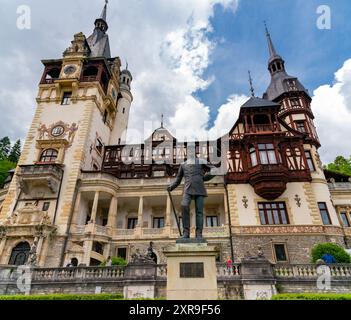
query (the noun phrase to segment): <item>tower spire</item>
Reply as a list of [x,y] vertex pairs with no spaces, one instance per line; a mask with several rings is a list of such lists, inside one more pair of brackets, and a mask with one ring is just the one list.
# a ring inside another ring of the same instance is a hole
[[253,88],[253,83],[250,70],[248,71],[249,79],[250,89],[251,95],[254,99],[255,96],[254,87]]
[[107,19],[107,8],[108,0],[105,0],[105,4],[103,10],[101,14],[100,19],[104,20],[106,23]]
[[276,56],[277,56],[277,54],[274,46],[273,43],[271,36],[268,29],[266,21],[264,21],[265,28],[266,34],[269,50],[270,58],[272,58]]

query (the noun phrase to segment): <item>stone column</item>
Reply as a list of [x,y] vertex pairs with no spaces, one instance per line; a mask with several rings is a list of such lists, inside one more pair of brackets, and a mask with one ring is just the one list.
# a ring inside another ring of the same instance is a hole
[[166,209],[165,227],[165,230],[166,234],[164,235],[171,237],[172,235],[172,211],[171,200],[169,196],[169,195],[167,196]]
[[5,264],[4,259],[5,257],[4,256],[6,252],[4,249],[5,249],[6,240],[6,236],[4,236],[0,241],[0,264]]
[[98,191],[96,191],[94,198],[93,207],[92,207],[90,223],[92,223],[96,224],[96,220],[98,205],[99,198],[100,192]]
[[136,231],[136,235],[139,237],[141,237],[142,233],[143,223],[143,209],[144,199],[142,195],[139,199],[138,216],[138,221]]
[[227,197],[226,192],[224,192],[224,212],[225,218],[224,216],[225,226],[229,226],[229,216],[228,218],[229,211]]
[[82,193],[79,191],[77,195],[76,201],[73,214],[72,220],[72,224],[77,224],[78,214],[79,212],[81,199]]
[[42,248],[38,261],[38,266],[41,267],[45,267],[45,262],[49,246],[50,239],[48,235],[45,239],[44,237],[43,240]]
[[87,266],[89,266],[90,262],[90,258],[93,242],[93,240],[86,240],[84,243],[84,254],[82,263],[86,265]]
[[111,200],[109,209],[107,226],[111,228],[116,228],[117,209],[118,205],[118,200],[114,195]]

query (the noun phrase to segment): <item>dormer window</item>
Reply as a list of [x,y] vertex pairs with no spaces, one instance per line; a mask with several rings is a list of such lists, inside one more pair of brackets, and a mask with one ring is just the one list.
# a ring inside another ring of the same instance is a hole
[[290,80],[286,83],[288,84],[288,89],[291,91],[296,91],[297,89],[296,82],[294,80]]
[[300,101],[301,100],[297,98],[293,98],[292,100],[291,98],[291,106],[294,107],[299,107],[301,106]]

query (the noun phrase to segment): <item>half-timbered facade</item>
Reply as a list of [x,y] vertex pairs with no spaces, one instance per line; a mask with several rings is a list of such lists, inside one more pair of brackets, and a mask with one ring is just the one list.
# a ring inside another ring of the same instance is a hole
[[[311,247],[316,243],[332,241],[347,246],[351,241],[351,187],[345,177],[325,176],[318,153],[320,145],[311,108],[311,97],[299,80],[286,72],[284,60],[277,53],[267,29],[269,56],[268,69],[271,75],[271,82],[261,98],[253,96],[241,107],[239,117],[228,134],[213,141],[180,141],[162,125],[139,145],[126,145],[126,134],[132,100],[131,85],[133,78],[129,70],[121,70],[120,58],[111,58],[105,6],[101,16],[96,20],[93,34],[86,38],[83,33],[77,33],[61,59],[43,61],[44,71],[40,81],[37,99],[38,106],[30,128],[18,166],[10,175],[0,193],[0,264],[20,264],[26,261],[31,243],[37,239],[38,266],[65,266],[70,261],[87,265],[97,265],[110,256],[121,256],[127,259],[137,250],[144,251],[153,240],[158,262],[164,262],[163,249],[179,236],[170,198],[166,190],[178,171],[179,164],[186,160],[189,148],[194,148],[197,156],[207,161],[218,176],[207,184],[208,196],[205,203],[204,236],[218,250],[218,261],[232,255],[236,262],[261,247],[266,257],[274,262],[309,263]],[[180,187],[173,194],[176,212],[179,216],[182,191]],[[192,212],[192,227],[195,218]]]

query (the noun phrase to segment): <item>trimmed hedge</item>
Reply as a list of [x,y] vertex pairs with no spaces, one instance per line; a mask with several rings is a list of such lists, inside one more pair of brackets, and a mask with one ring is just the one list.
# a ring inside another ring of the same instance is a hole
[[[112,266],[125,266],[127,265],[127,261],[124,258],[120,257],[113,257],[111,258],[112,262]],[[106,261],[105,261],[100,264],[101,267],[105,267],[106,265]]]
[[338,263],[351,263],[351,256],[345,251],[343,247],[334,243],[322,243],[314,246],[311,252],[312,260],[314,264],[318,259],[322,259],[323,254],[328,254],[328,253],[332,255]]
[[351,294],[341,294],[327,293],[323,294],[313,293],[305,293],[301,294],[279,294],[272,297],[272,300],[351,300]]
[[123,295],[121,294],[47,294],[43,295],[5,295],[0,296],[0,300],[120,300],[124,299]]

